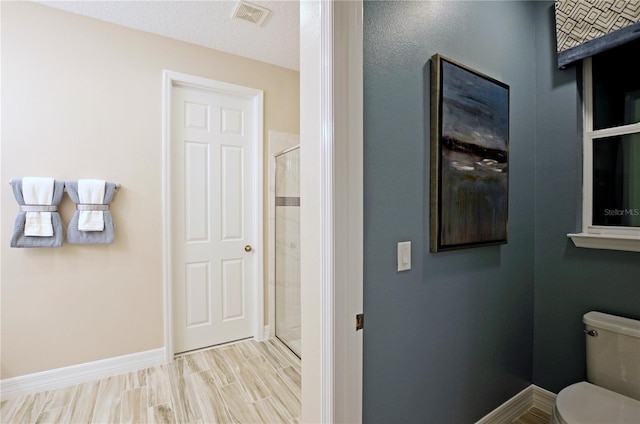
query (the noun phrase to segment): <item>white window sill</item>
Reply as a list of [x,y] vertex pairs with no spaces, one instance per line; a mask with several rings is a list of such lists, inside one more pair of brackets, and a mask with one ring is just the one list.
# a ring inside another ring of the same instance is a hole
[[568,237],[571,238],[575,246],[581,248],[601,249],[627,251],[640,252],[640,239],[634,236],[602,234],[579,233],[575,234],[567,234]]

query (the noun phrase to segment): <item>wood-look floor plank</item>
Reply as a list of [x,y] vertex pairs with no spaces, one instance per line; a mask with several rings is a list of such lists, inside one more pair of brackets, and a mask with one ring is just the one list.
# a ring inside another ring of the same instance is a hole
[[292,389],[299,392],[301,389],[301,375],[299,371],[292,366],[290,366],[285,368],[277,370],[277,372],[282,378],[290,387]]
[[25,395],[25,397],[13,399],[4,400],[0,402],[0,422],[5,423],[15,422],[17,416],[27,400]]
[[174,411],[177,421],[181,423],[187,423],[203,418],[195,395],[192,391],[194,386],[190,382],[190,373],[185,360],[177,360],[167,365],[169,376],[171,392],[171,399],[174,406]]
[[237,423],[260,423],[260,417],[253,404],[247,402],[245,396],[244,391],[239,383],[237,382],[219,388],[221,394],[224,402],[227,407],[232,420]]
[[34,423],[38,424],[53,424],[70,422],[69,420],[70,406],[68,405],[47,409],[42,411]]
[[513,424],[549,424],[551,421],[551,415],[537,408],[533,407],[526,412],[513,422]]
[[42,392],[38,393],[32,394],[13,400],[18,402],[7,420],[2,422],[19,423],[34,423],[42,411],[47,397],[47,392]]
[[76,392],[78,386],[71,386],[60,389],[47,391],[46,399],[42,408],[42,412],[38,416],[35,421],[37,423],[60,423],[69,421],[70,407]]
[[252,358],[260,355],[260,353],[256,347],[251,343],[247,340],[234,345],[240,350],[240,351],[245,359]]
[[170,397],[176,421],[180,423],[183,423],[191,421],[187,417],[186,403],[188,402],[186,397],[185,388],[186,384],[184,379],[185,373],[185,361],[174,361],[166,365],[169,381]]
[[540,420],[534,416],[530,414],[526,413],[517,420],[524,424],[540,424]]
[[209,365],[205,356],[205,351],[198,351],[183,355],[181,358],[185,361],[185,370],[189,373],[195,373],[203,371],[209,369]]
[[94,412],[92,419],[92,423],[109,423],[118,422],[120,415],[121,399],[124,387],[124,375],[116,375],[118,376],[108,377],[101,379],[95,405]]
[[218,387],[236,382],[236,376],[231,366],[227,361],[222,353],[220,347],[203,352],[207,365],[206,369],[211,371],[212,376],[215,380],[216,384]]
[[148,407],[153,407],[153,406],[166,404],[171,402],[171,393],[169,376],[167,369],[167,365],[158,365],[147,369],[147,377],[146,375],[147,383],[147,397]]
[[246,360],[245,359],[240,352],[234,345],[229,346],[214,350],[220,353],[233,372],[237,374],[238,373],[242,363]]
[[69,422],[74,423],[87,423],[91,422],[94,413],[99,390],[100,384],[100,380],[96,380],[78,385],[71,405]]
[[283,356],[289,363],[291,365],[299,368],[301,363],[300,358],[277,338],[273,338],[266,341]]
[[190,375],[191,384],[193,384],[193,390],[196,395],[202,414],[203,421],[207,423],[232,423],[231,418],[217,386],[214,376],[210,370],[198,372]]
[[43,412],[51,409],[57,409],[61,407],[70,405],[76,392],[77,387],[76,385],[55,390],[47,391],[47,397],[45,403],[43,407]]
[[246,360],[254,369],[256,374],[260,375],[271,391],[273,399],[279,404],[277,405],[286,412],[289,419],[299,417],[301,413],[301,408],[300,393],[295,393],[283,380],[263,356]]
[[275,368],[282,368],[286,367],[290,365],[286,358],[281,354],[271,345],[267,342],[258,342],[252,341],[254,345],[258,348],[262,356]]
[[277,404],[272,397],[267,397],[269,398],[262,399],[254,403],[255,408],[258,415],[261,423],[285,423],[289,421],[287,417],[285,412],[280,409]]
[[125,374],[124,390],[128,390],[133,389],[140,387],[146,386],[146,376],[147,374],[146,369],[130,372]]
[[125,390],[123,394],[122,393],[120,419],[119,423],[128,424],[147,422],[147,406],[146,399],[143,399],[143,393],[146,393],[146,387],[138,387],[133,389]]
[[141,392],[140,395],[140,405],[141,411],[140,416],[140,420],[139,424],[147,424],[148,422],[148,388],[145,386],[141,386],[143,387],[140,387]]
[[242,362],[238,375],[238,380],[247,396],[247,400],[252,403],[268,397],[271,395],[271,390],[261,378],[257,375],[252,367],[247,362]]
[[173,424],[177,423],[171,402],[165,404],[161,404],[150,406],[148,409],[148,423],[153,424]]
[[233,370],[245,394],[246,400],[251,403],[270,396],[270,390],[259,376],[255,372],[252,367],[248,364],[241,352],[234,346],[220,350],[220,352]]
[[4,423],[7,417],[13,414],[14,410],[19,404],[20,398],[16,399],[6,399],[0,401],[0,418]]
[[534,415],[543,419],[549,420],[551,419],[551,415],[548,413],[536,407],[531,407],[529,411],[527,411]]

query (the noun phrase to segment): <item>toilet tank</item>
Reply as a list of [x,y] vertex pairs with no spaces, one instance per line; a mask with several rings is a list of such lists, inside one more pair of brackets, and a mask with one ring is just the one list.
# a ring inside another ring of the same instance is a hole
[[583,315],[583,323],[585,324],[586,342],[587,378],[589,382],[635,399],[640,400],[640,321],[593,311]]

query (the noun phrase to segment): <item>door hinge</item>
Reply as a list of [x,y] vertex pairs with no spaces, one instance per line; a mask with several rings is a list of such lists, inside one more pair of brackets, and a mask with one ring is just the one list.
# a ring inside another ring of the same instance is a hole
[[364,314],[361,313],[356,315],[356,331],[361,330],[363,329],[364,323]]

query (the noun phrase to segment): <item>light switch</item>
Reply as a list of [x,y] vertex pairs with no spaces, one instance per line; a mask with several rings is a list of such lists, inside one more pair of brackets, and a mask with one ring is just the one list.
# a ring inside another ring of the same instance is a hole
[[411,244],[410,240],[405,242],[399,242],[397,245],[397,270],[402,271],[411,270]]

